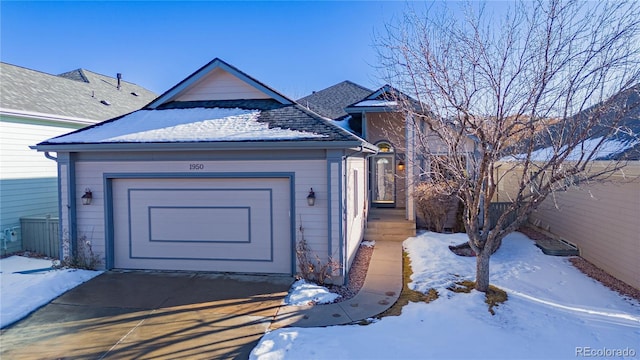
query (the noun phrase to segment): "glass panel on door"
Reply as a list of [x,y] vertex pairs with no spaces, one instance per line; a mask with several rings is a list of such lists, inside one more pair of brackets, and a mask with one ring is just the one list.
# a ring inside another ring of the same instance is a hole
[[395,201],[395,195],[394,154],[389,154],[387,155],[378,155],[373,157],[372,168],[373,203],[382,204],[393,204]]

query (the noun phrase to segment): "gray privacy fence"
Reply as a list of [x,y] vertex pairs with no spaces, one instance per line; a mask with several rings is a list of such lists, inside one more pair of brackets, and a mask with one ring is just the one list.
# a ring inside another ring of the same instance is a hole
[[23,250],[39,253],[55,258],[59,258],[60,245],[59,236],[59,218],[51,216],[34,216],[32,217],[24,217],[20,219],[21,223],[22,244]]
[[[498,218],[506,211],[508,207],[512,203],[506,202],[492,202],[489,207],[489,212],[490,224],[489,229],[493,229],[496,225]],[[508,222],[515,221],[516,215],[514,212],[509,215]]]

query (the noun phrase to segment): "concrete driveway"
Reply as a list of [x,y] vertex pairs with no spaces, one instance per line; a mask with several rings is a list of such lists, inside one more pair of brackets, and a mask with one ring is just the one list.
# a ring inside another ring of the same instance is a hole
[[273,319],[293,280],[289,277],[239,276],[218,274],[139,272],[107,272],[71,290],[16,324],[2,331],[0,338],[1,349],[0,358],[7,359],[209,359],[221,358],[246,359]]

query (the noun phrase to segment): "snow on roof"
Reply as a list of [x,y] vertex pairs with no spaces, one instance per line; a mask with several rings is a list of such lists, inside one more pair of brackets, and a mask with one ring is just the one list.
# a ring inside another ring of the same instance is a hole
[[[592,159],[610,159],[630,148],[636,145],[639,141],[626,141],[615,139],[608,140],[605,140],[595,153]],[[602,137],[587,139],[582,144],[582,146],[577,146],[566,158],[567,161],[578,161],[584,155],[585,157],[592,153],[597,145],[602,141]],[[547,147],[531,152],[531,161],[548,161],[556,154],[564,151],[564,148],[559,150],[554,150],[553,147]],[[524,160],[528,156],[525,154],[518,154],[520,155],[509,156],[502,159],[502,161],[519,160]]]
[[397,106],[397,102],[396,101],[384,100],[364,100],[352,105],[355,107],[363,107],[367,106],[376,107],[388,107]]
[[352,116],[349,115],[340,120],[335,120],[334,123],[340,127],[352,133],[353,133],[353,131],[350,127],[349,122],[352,117]]
[[49,140],[50,143],[105,143],[128,142],[180,142],[203,141],[235,141],[258,140],[282,140],[325,137],[325,135],[280,128],[269,128],[269,124],[258,121],[260,111],[235,108],[190,108],[188,109],[140,110],[124,116],[116,120],[103,123],[93,127]]

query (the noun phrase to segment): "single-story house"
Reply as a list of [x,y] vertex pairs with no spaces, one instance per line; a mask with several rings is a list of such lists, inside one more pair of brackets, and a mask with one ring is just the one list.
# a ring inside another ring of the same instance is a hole
[[296,273],[296,242],[304,239],[315,254],[325,261],[339,261],[341,268],[332,281],[344,280],[363,235],[368,205],[367,158],[378,153],[378,147],[339,126],[329,118],[310,110],[220,59],[214,59],[141,109],[74,132],[38,143],[34,148],[41,152],[55,153],[59,176],[60,212],[66,250],[75,249],[80,241],[90,243],[94,252],[102,254],[103,268],[211,271],[292,275]]
[[[136,110],[153,100],[157,95],[142,87],[124,80],[122,76],[110,77],[83,69],[79,69],[55,75],[0,62],[0,255],[26,250],[40,252],[50,256],[57,256],[59,247],[55,227],[59,211],[57,169],[54,162],[31,150],[29,146],[49,138]],[[37,225],[39,229],[22,229],[21,224],[26,219]]]

